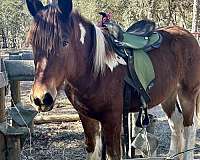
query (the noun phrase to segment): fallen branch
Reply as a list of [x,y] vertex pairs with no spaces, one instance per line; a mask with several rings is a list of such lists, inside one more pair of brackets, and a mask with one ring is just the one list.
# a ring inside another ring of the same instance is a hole
[[74,122],[80,120],[79,116],[77,115],[79,114],[72,114],[70,115],[64,114],[60,115],[48,115],[36,116],[34,119],[34,124],[41,124],[45,123],[60,122]]

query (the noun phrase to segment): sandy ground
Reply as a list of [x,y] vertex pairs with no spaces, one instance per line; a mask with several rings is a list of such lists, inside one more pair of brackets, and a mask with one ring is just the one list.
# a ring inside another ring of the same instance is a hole
[[[30,143],[30,139],[27,139],[23,148],[21,155],[21,160],[82,160],[86,159],[86,152],[84,148],[84,138],[83,129],[80,120],[76,122],[60,123],[56,123],[37,125],[34,126],[34,134],[31,138],[31,146]],[[160,107],[155,107],[151,112],[163,121],[158,122],[155,129],[155,134],[159,140],[159,147],[157,151],[158,155],[163,155],[167,153],[169,148],[170,138],[170,130],[168,125],[167,120],[163,112]],[[70,114],[76,114],[76,112],[73,108],[69,103],[63,93],[64,92],[60,92],[59,96],[58,96],[56,104],[54,108],[51,112],[47,113],[41,113],[44,114],[59,114],[63,113]],[[22,102],[25,104],[29,104],[29,99],[28,97],[32,82],[21,82],[21,88]],[[197,135],[196,146],[199,147],[200,145],[200,131]],[[10,103],[10,97],[8,94],[7,99],[7,107]],[[195,152],[197,157],[200,152],[200,149]],[[196,158],[200,159],[200,157]]]

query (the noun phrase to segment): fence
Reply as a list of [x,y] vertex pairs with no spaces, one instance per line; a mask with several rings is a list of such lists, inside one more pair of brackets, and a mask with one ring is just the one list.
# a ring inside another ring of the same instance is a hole
[[[22,112],[20,113],[19,111],[24,111],[19,109],[21,108],[20,104],[17,104],[21,101],[20,100],[19,80],[24,80],[19,69],[20,65],[21,66],[19,61],[13,59],[19,59],[20,57],[16,55],[18,54],[14,54],[8,58],[5,58],[2,62],[1,58],[0,69],[0,160],[19,160],[20,158],[20,154],[25,138],[28,134],[28,132],[30,136],[30,129],[29,129],[31,125],[30,124],[28,128],[26,125],[31,123],[33,118],[36,114],[27,119],[24,117]],[[9,80],[11,91],[12,106],[9,111],[5,109],[5,96],[6,87],[8,84],[8,79],[9,77]],[[26,111],[26,114],[31,112],[30,111]],[[25,126],[27,127],[22,127]]]

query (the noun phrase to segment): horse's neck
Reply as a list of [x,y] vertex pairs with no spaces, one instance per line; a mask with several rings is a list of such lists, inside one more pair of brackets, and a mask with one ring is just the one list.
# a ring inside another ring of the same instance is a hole
[[79,18],[78,19],[80,20],[74,19],[73,20],[73,27],[74,29],[72,34],[74,39],[72,42],[74,46],[73,53],[69,54],[70,57],[66,59],[68,59],[68,68],[70,68],[68,72],[69,77],[68,75],[67,79],[68,79],[70,83],[72,83],[76,87],[81,85],[78,85],[87,79],[90,79],[92,75],[93,55],[94,50],[92,42],[93,44],[94,42],[93,35],[91,35],[91,24],[90,24]]

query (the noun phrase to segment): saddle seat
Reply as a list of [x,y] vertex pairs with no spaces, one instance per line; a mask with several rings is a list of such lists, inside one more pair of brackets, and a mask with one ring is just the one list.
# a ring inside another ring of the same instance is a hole
[[139,21],[130,26],[126,31],[127,32],[134,35],[139,36],[147,37],[151,35],[152,35],[153,31],[154,33],[155,27],[155,23],[153,21],[147,20],[143,20]]
[[146,35],[145,37],[132,34],[133,33],[125,32],[123,35],[123,40],[122,45],[127,48],[138,49],[145,49],[143,50],[148,51],[152,49],[153,48],[158,48],[157,45],[158,47],[160,43],[162,38],[161,37],[159,33],[155,32],[154,32],[149,36],[147,37]]

